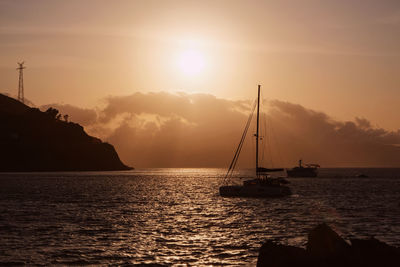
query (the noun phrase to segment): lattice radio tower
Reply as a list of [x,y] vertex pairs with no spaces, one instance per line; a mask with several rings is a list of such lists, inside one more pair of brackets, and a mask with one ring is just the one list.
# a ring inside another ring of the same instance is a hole
[[18,61],[19,68],[18,66],[17,70],[19,71],[19,76],[18,93],[18,100],[23,103],[24,103],[24,92],[23,75],[23,69],[27,68],[23,66],[24,64],[24,62],[19,63]]

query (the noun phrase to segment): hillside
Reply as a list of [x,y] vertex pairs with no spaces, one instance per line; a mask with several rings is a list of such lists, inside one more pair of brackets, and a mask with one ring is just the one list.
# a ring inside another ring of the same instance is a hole
[[131,168],[123,164],[120,159],[113,146],[87,134],[79,124],[65,121],[57,117],[57,111],[53,109],[43,112],[35,108],[31,108],[16,100],[7,96],[0,94],[0,171],[96,171],[129,170]]

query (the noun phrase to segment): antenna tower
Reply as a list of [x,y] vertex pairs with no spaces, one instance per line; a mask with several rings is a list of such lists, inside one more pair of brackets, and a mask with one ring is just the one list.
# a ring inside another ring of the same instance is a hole
[[24,62],[18,62],[19,67],[17,69],[19,72],[19,76],[18,93],[18,100],[23,103],[24,103],[24,93],[23,76],[23,69],[25,69]]

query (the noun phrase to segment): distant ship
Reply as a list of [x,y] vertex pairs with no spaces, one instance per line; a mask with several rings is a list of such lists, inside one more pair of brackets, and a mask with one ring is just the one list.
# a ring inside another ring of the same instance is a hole
[[300,158],[299,162],[299,166],[287,170],[287,176],[290,177],[317,177],[318,173],[318,168],[321,166],[317,164],[305,164],[304,168],[302,165],[302,161]]
[[254,105],[248,120],[244,131],[233,159],[224,180],[227,183],[227,179],[231,177],[237,161],[247,133],[255,109],[257,106],[257,130],[255,135],[256,139],[256,162],[255,167],[256,177],[253,179],[244,181],[242,185],[225,185],[220,187],[219,190],[220,195],[224,197],[256,197],[260,198],[277,197],[281,197],[291,195],[291,191],[289,187],[283,184],[289,183],[281,177],[275,178],[270,177],[268,173],[273,172],[281,172],[285,169],[275,169],[260,167],[259,164],[259,117],[260,95],[260,85],[258,85],[258,96],[257,101]]

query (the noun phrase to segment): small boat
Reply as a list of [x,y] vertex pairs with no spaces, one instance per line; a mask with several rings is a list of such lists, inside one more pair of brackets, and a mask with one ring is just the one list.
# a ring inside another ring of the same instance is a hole
[[321,166],[317,164],[305,164],[305,166],[302,165],[302,161],[300,158],[299,162],[299,166],[287,170],[287,173],[288,177],[317,177],[318,173],[318,168]]
[[284,168],[265,168],[259,166],[259,121],[260,99],[260,94],[261,86],[258,84],[258,96],[248,120],[246,126],[239,144],[224,180],[227,181],[229,177],[231,177],[237,161],[247,133],[256,106],[257,108],[257,128],[255,136],[256,138],[256,156],[255,169],[256,177],[253,179],[244,181],[242,185],[225,185],[220,187],[219,190],[220,195],[224,197],[255,197],[259,198],[280,197],[291,195],[292,193],[289,187],[285,185],[289,182],[282,177],[274,178],[270,176],[270,172],[283,172]]

